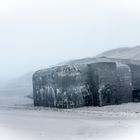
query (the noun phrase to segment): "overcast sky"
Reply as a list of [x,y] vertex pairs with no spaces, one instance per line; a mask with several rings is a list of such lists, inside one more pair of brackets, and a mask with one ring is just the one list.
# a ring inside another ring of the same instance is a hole
[[1,0],[0,3],[0,70],[0,77],[6,77],[18,76],[28,72],[36,70],[47,67],[66,60],[87,57],[92,57],[104,51],[120,47],[134,46],[140,44],[140,0]]

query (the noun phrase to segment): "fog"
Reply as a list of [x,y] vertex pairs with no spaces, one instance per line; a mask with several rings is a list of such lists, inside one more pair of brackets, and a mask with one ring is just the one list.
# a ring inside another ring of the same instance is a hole
[[98,54],[107,50],[122,47],[134,46],[140,44],[140,38],[139,40],[140,30],[139,26],[140,24],[140,4],[139,0],[70,0],[69,1],[63,0],[1,0],[0,3],[0,63],[1,67],[0,74],[0,78],[6,78],[17,77],[25,73],[47,67],[66,60],[75,59],[86,57],[92,57]]

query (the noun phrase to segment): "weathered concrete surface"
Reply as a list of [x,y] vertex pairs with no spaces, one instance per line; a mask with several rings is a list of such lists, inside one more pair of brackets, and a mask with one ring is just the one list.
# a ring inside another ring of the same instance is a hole
[[132,90],[133,90],[132,87],[133,89],[132,84],[132,73],[131,69],[128,65],[124,64],[118,64],[117,68],[118,80],[117,84],[118,86],[118,94],[117,92],[118,96],[118,103],[124,103],[131,102],[133,101]]
[[133,91],[140,91],[140,76],[139,74],[140,70],[140,66],[138,61],[123,60],[110,59],[106,58],[96,58],[92,59],[86,60],[81,60],[73,61],[69,62],[64,65],[58,66],[51,68],[43,70],[37,71],[33,76],[33,83],[34,105],[37,106],[46,106],[51,107],[68,108],[86,106],[100,106],[132,102],[134,97],[133,95]]
[[69,108],[72,107],[78,107],[82,106],[86,104],[84,99],[84,95],[85,96],[89,94],[87,82],[87,70],[85,66],[84,65],[80,66],[79,65],[75,66],[63,66],[57,67],[43,71],[39,71],[35,73],[33,77],[34,97],[34,101],[35,105],[39,105],[53,107]]
[[117,98],[117,81],[118,79],[117,74],[117,70],[116,63],[112,62],[102,62],[98,63],[95,63],[87,65],[89,66],[89,71],[90,71],[89,75],[90,79],[90,88],[93,95],[93,105],[103,106],[104,105],[112,104],[116,104],[118,103]]

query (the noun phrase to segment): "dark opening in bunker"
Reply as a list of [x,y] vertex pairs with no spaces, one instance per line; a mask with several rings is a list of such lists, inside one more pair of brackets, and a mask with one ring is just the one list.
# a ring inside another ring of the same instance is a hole
[[139,102],[140,100],[140,89],[136,90],[133,90],[133,102]]

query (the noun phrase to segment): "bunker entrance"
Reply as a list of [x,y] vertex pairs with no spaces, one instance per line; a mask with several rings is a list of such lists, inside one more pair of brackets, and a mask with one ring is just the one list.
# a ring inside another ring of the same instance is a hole
[[133,90],[133,102],[139,102],[140,100],[140,89],[136,90]]

